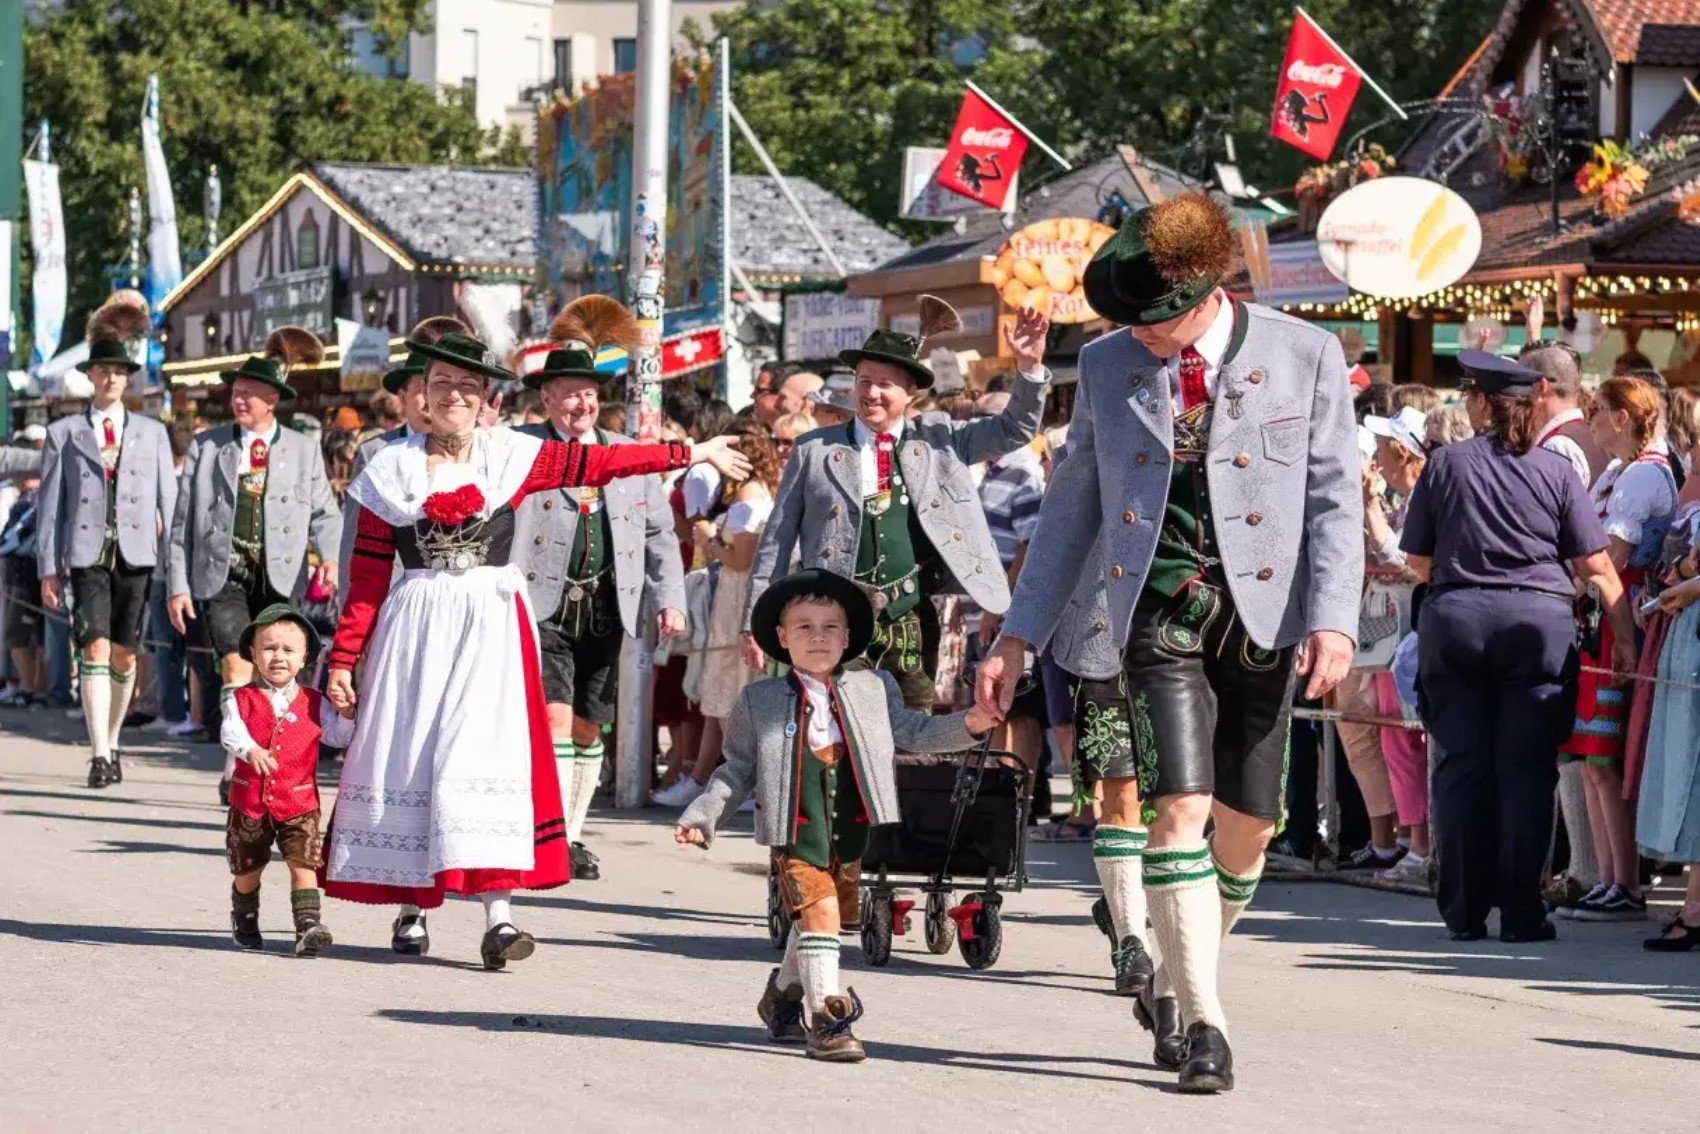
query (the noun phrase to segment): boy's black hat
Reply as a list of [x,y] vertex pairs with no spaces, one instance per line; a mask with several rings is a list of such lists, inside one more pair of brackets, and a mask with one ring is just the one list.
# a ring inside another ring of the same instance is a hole
[[265,608],[244,628],[239,641],[240,656],[252,662],[251,649],[258,630],[281,621],[289,621],[300,627],[306,638],[308,659],[317,654],[320,648],[319,636],[307,618],[294,608],[278,602]]
[[781,646],[777,632],[785,606],[794,599],[802,596],[830,598],[846,611],[849,639],[844,658],[848,660],[863,655],[872,639],[874,628],[874,613],[870,600],[860,586],[843,576],[821,569],[806,569],[784,577],[770,585],[757,600],[751,615],[751,629],[757,643],[765,654],[787,665],[791,664],[789,652]]

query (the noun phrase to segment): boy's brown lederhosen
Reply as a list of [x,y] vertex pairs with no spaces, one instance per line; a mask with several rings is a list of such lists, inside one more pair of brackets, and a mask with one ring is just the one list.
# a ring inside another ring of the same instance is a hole
[[[843,824],[835,837],[820,831],[800,832],[787,848],[773,850],[773,866],[786,912],[795,920],[808,908],[828,898],[837,897],[841,921],[850,925],[859,920],[860,855],[865,843],[866,819],[859,824],[864,836],[845,845]],[[799,824],[829,825],[836,816],[839,773],[848,767],[853,780],[854,770],[843,742],[806,751],[799,770],[804,782],[799,785]],[[859,799],[859,790],[849,794]]]

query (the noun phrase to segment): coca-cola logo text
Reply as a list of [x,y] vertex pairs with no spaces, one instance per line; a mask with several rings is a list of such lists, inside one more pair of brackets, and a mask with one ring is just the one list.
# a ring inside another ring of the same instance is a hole
[[971,127],[964,130],[961,140],[962,146],[979,146],[1000,149],[1008,149],[1014,141],[1013,129],[1006,127],[980,128]]
[[1344,82],[1346,68],[1338,63],[1309,64],[1299,59],[1294,59],[1289,66],[1286,75],[1289,81],[1338,89]]

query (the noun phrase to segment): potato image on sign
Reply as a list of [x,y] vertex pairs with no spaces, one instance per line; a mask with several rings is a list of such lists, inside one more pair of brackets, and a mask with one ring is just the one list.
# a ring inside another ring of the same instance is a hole
[[1098,318],[1085,301],[1081,278],[1090,257],[1115,233],[1099,222],[1083,218],[1046,218],[1016,232],[1000,250],[989,271],[988,278],[1005,304],[1013,308],[1026,307],[1048,312],[1053,323],[1079,323]]

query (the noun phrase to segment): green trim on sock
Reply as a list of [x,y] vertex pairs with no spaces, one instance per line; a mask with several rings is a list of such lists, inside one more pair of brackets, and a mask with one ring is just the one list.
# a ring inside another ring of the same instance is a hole
[[112,681],[122,684],[126,684],[134,679],[136,672],[136,668],[134,665],[129,671],[121,672],[116,669],[109,666],[107,671]]
[[1196,883],[1206,883],[1215,878],[1214,868],[1208,867],[1198,870],[1169,873],[1152,873],[1148,863],[1143,876],[1143,883],[1147,890],[1175,888]]
[[599,739],[578,749],[578,758],[587,761],[601,761],[605,755],[605,744]]
[[1242,905],[1250,902],[1257,889],[1262,875],[1262,871],[1248,875],[1237,875],[1227,871],[1217,863],[1215,867],[1220,895],[1223,900]]
[[553,746],[555,759],[560,760],[570,760],[574,758],[575,750],[573,742],[569,741],[556,741]]
[[1146,848],[1145,857],[1148,864],[1164,864],[1205,862],[1211,857],[1208,847],[1200,846],[1196,848]]
[[83,662],[79,667],[79,679],[89,679],[99,676],[112,676],[112,671],[110,666],[104,663],[90,662]]
[[1094,830],[1095,840],[1123,843],[1132,843],[1142,847],[1147,845],[1149,838],[1148,830],[1141,828],[1130,828],[1100,824]]
[[1149,836],[1145,830],[1100,825],[1094,831],[1092,855],[1096,859],[1125,858],[1139,858],[1144,855]]
[[797,949],[801,952],[838,952],[840,947],[838,936],[831,934],[807,933],[799,933],[798,938]]
[[1206,882],[1214,878],[1216,871],[1207,846],[1201,845],[1196,847],[1147,849],[1144,855],[1143,882],[1147,889],[1158,888],[1172,888]]

